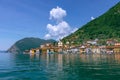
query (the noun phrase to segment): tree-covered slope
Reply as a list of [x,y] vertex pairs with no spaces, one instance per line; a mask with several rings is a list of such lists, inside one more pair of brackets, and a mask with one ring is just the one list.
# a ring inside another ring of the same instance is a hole
[[63,39],[64,42],[68,41],[81,42],[89,40],[98,38],[98,39],[102,40],[102,39],[106,40],[104,39],[109,39],[113,38],[118,39],[120,38],[120,2],[117,4],[106,12],[106,13],[99,17],[89,22],[85,25],[79,29],[74,33],[64,38]]
[[28,50],[32,48],[35,48],[40,47],[41,44],[49,43],[53,43],[56,41],[54,40],[47,40],[36,38],[25,38],[23,39],[22,39],[16,42],[8,51],[9,52],[15,53],[22,52],[26,50]]

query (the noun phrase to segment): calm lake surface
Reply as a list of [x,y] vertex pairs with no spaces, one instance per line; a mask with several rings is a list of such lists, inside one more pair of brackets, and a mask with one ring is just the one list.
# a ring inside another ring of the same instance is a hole
[[89,55],[71,54],[56,54],[44,55],[46,54],[40,55],[31,55],[31,56],[27,54],[18,54],[4,53],[0,53],[0,80],[120,80],[120,55],[94,55]]

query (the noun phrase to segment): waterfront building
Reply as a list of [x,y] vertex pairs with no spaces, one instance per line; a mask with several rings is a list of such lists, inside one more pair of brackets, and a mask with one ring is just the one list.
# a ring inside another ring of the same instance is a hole
[[120,53],[120,43],[115,43],[114,50],[115,53]]
[[58,47],[63,47],[63,42],[61,41],[58,42]]
[[30,54],[34,54],[35,52],[34,48],[33,50],[32,48],[30,51]]
[[36,54],[39,54],[40,52],[39,48],[36,49]]
[[28,50],[26,50],[22,53],[27,54],[29,54],[30,51]]
[[46,46],[44,45],[40,45],[40,48],[44,48]]
[[86,51],[86,47],[84,45],[80,47],[80,53],[85,53]]
[[106,53],[110,54],[114,53],[114,46],[106,46]]
[[120,43],[115,43],[115,46],[120,46]]
[[102,45],[104,46],[99,46],[100,50],[100,52],[101,54],[105,54],[106,52],[106,46]]
[[92,52],[92,53],[96,53],[100,54],[100,50],[99,46],[94,46],[91,48]]

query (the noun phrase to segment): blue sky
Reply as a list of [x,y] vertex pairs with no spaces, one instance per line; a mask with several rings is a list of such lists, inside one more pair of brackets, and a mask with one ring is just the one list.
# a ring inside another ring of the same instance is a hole
[[[110,8],[116,4],[120,0],[0,0],[0,50],[5,50],[7,49],[18,40],[27,37],[38,37],[44,39],[46,35],[49,35],[49,38],[58,39],[61,37],[68,35],[72,30],[77,29],[91,20],[91,17],[95,18],[101,15],[107,11]],[[61,13],[62,17],[59,18],[62,18],[61,22],[58,22],[58,18],[57,20],[52,13],[50,16],[50,10],[51,12],[53,11],[54,13],[54,10],[60,10],[64,12],[65,10],[65,13]],[[60,34],[57,34],[57,31],[55,32],[52,32],[57,29],[62,31],[58,32]],[[64,24],[67,26],[60,27],[60,26]],[[69,31],[66,31],[66,34],[64,29],[68,30]],[[52,19],[49,18],[52,17]],[[58,27],[59,28],[57,28],[54,27]],[[55,34],[56,33],[56,35],[52,35]],[[58,35],[62,35],[63,36],[61,36]],[[63,34],[62,33],[63,31]]]

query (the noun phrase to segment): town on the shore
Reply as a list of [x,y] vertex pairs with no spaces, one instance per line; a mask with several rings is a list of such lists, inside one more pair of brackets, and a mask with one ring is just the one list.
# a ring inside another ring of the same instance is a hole
[[77,54],[75,53],[84,54],[115,54],[120,53],[120,42],[118,42],[118,41],[114,39],[110,39],[106,40],[105,45],[99,45],[98,42],[100,40],[96,39],[94,40],[87,41],[83,44],[76,45],[72,44],[73,43],[68,41],[64,44],[60,39],[57,43],[57,44],[48,43],[41,45],[40,46],[40,47],[34,49],[26,50],[23,52],[26,54],[44,54],[42,53],[53,54],[57,53],[64,54]]

